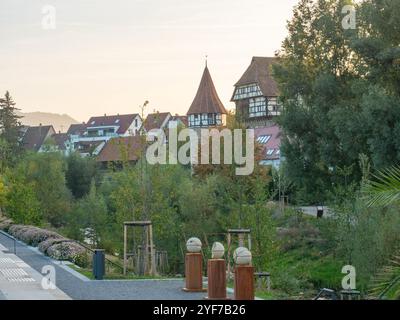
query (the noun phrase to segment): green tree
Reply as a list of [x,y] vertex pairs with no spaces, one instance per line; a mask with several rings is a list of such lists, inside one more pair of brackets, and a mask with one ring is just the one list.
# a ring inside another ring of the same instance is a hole
[[359,151],[352,152],[349,156],[348,151],[337,136],[330,114],[336,108],[344,108],[352,97],[348,87],[349,83],[353,78],[353,64],[352,51],[349,46],[349,39],[341,24],[343,16],[340,10],[351,1],[301,0],[294,10],[294,17],[288,24],[289,35],[283,43],[282,49],[279,54],[280,64],[274,68],[275,76],[278,81],[282,94],[281,98],[284,108],[283,114],[279,121],[284,133],[282,141],[282,151],[287,161],[287,170],[289,178],[296,186],[298,190],[298,200],[308,203],[319,203],[325,198],[324,191],[331,187],[337,166],[350,165],[358,156]]
[[34,183],[29,183],[23,176],[12,175],[14,176],[10,179],[10,186],[5,199],[5,208],[7,216],[11,218],[15,223],[31,225],[41,225],[43,216],[40,203],[36,196]]
[[60,227],[65,224],[66,216],[71,208],[71,195],[66,185],[65,176],[66,166],[63,156],[56,152],[51,153],[46,153],[28,154],[18,165],[13,171],[18,175],[25,177],[27,183],[32,185],[35,192],[36,196],[40,203],[44,221],[55,227]]
[[[357,160],[359,154],[364,153],[371,159],[373,168],[383,168],[400,161],[399,143],[397,137],[400,133],[399,92],[398,88],[400,83],[398,37],[397,32],[389,32],[390,28],[397,31],[399,24],[399,8],[398,1],[364,1],[357,5],[357,30],[343,30],[342,25],[343,15],[340,10],[351,1],[337,0],[302,0],[295,9],[293,19],[288,23],[289,36],[285,39],[280,55],[280,64],[273,69],[280,86],[284,111],[279,122],[283,129],[282,151],[286,158],[288,175],[297,188],[298,200],[308,203],[318,203],[326,199],[327,193],[339,181],[344,181],[340,169],[352,166]],[[358,167],[346,179],[357,182],[361,180],[361,173]]]
[[81,199],[77,201],[73,211],[71,211],[68,228],[70,234],[76,239],[88,241],[95,247],[99,247],[106,234],[108,222],[108,212],[106,203],[101,194],[97,192],[96,186],[93,180],[89,193]]
[[21,133],[21,124],[19,120],[21,117],[15,113],[19,110],[15,106],[16,104],[13,100],[9,92],[7,91],[4,96],[4,98],[0,98],[0,139],[4,140],[7,144],[9,149],[8,153],[1,155],[10,162],[21,150],[19,145],[20,141]]
[[89,157],[81,157],[78,153],[74,153],[69,155],[67,159],[66,182],[68,187],[72,193],[75,198],[79,199],[85,196],[89,193],[93,179],[97,182],[98,176],[97,166],[96,162],[93,158]]

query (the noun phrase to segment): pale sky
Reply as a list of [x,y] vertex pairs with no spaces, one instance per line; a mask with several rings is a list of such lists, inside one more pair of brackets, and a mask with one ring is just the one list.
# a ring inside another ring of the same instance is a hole
[[[250,63],[252,56],[273,56],[275,51],[279,49],[286,34],[286,21],[292,17],[292,8],[299,0],[0,0],[0,95],[8,89],[23,112],[38,111],[67,114],[79,121],[87,121],[91,115],[140,113],[139,105],[146,100],[150,101],[147,112],[155,110],[181,114],[186,114],[198,88],[207,54],[209,68],[221,100],[227,109],[235,107],[230,101],[234,83],[238,80]],[[42,26],[43,15],[42,10],[45,5],[52,5],[56,10],[56,29],[46,30]]]

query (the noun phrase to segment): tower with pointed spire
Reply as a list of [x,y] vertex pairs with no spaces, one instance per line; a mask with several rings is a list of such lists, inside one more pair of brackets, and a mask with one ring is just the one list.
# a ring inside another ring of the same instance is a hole
[[226,126],[226,121],[227,111],[219,98],[212,79],[207,64],[207,59],[206,64],[198,90],[196,95],[187,113],[189,128],[206,128],[211,127]]

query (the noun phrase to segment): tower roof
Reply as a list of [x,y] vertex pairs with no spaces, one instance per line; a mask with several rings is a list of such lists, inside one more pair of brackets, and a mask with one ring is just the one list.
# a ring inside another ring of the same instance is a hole
[[212,79],[209,71],[207,65],[204,71],[202,77],[197,93],[187,113],[188,115],[195,114],[209,113],[213,113],[228,114],[220,99],[219,98]]
[[254,83],[258,84],[264,96],[270,97],[274,97],[279,96],[279,92],[277,84],[272,75],[272,71],[271,69],[273,64],[278,62],[278,58],[272,57],[253,57],[250,65],[240,79],[234,86],[237,87],[249,85]]

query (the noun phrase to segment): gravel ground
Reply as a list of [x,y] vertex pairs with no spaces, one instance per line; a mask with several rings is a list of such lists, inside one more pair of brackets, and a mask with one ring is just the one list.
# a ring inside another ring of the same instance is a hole
[[[102,281],[86,280],[79,277],[68,271],[53,260],[37,251],[19,242],[18,241],[16,255],[40,273],[44,265],[53,265],[56,270],[56,286],[73,299],[80,300],[198,300],[203,299],[206,293],[184,293],[181,289],[184,285],[184,280],[129,280],[131,281],[120,280],[112,281],[108,280]],[[0,234],[0,244],[10,248],[10,242],[4,235]],[[0,301],[2,295],[0,291]]]

